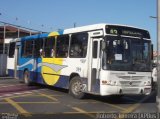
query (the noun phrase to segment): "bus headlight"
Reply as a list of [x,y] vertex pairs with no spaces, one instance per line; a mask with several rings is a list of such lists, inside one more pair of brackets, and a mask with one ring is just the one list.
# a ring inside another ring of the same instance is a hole
[[109,81],[103,80],[102,81],[102,85],[109,83],[107,82]]
[[112,85],[112,86],[116,85],[117,82],[116,81],[106,80],[102,80],[102,85]]

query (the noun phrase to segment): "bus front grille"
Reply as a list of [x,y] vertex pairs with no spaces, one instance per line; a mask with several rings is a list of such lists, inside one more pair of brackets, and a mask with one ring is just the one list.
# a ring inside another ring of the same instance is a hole
[[118,76],[118,78],[125,80],[140,80],[146,77],[144,76]]
[[140,86],[141,85],[141,81],[120,81],[121,86],[130,86],[128,87],[136,86]]

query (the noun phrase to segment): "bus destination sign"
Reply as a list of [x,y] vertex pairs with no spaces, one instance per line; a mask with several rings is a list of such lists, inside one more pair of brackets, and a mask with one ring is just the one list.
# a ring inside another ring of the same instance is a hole
[[150,36],[148,31],[136,28],[134,28],[123,26],[108,25],[106,27],[106,32],[107,34],[120,35],[130,36],[135,37],[146,38],[150,39]]

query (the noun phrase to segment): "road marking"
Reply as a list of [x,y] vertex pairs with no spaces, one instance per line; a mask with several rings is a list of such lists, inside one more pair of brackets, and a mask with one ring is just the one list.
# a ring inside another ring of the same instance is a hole
[[12,98],[16,97],[14,98],[19,97],[23,96],[22,97],[26,94],[28,95],[32,93],[32,92],[30,93],[26,92],[28,93],[24,92],[22,93],[13,93],[5,94],[0,96],[0,100],[8,97]]
[[23,84],[9,85],[7,83],[6,85],[0,86],[0,88],[11,87],[16,86],[14,87],[19,86],[26,86]]
[[0,102],[0,104],[8,104],[8,102]]
[[117,106],[114,104],[105,103],[105,105],[107,105],[111,107],[112,107],[125,111],[126,109],[122,107],[118,106]]
[[60,102],[17,102],[15,103],[22,104],[55,104]]
[[[122,107],[111,104],[107,103],[104,103],[104,104],[109,106],[112,107],[125,111],[126,109]],[[81,104],[85,104],[94,103],[92,104],[96,103],[100,103],[98,102],[72,102],[75,103]]]
[[[154,93],[151,94],[145,97],[136,104],[133,105],[128,108],[124,111],[123,111],[119,113],[125,114],[123,113],[127,114],[132,112],[141,105],[142,101],[143,102],[153,95]],[[119,119],[118,117],[117,119]],[[121,118],[120,117],[120,119],[121,119]]]
[[5,94],[2,96],[7,97],[12,96],[14,94]]
[[20,95],[25,93],[26,92],[21,93],[23,92],[20,93],[18,92],[13,94],[18,95]]
[[71,102],[77,104],[83,104],[90,103],[92,102],[86,102],[88,101],[84,102]]
[[47,89],[37,89],[39,90],[36,89],[31,91],[36,92],[45,91]]
[[[65,95],[48,95],[47,93],[47,95],[52,97],[54,96],[58,97],[63,96]],[[42,97],[42,95],[36,94],[32,95],[33,96],[38,97]]]
[[58,101],[58,99],[57,99],[52,96],[41,93],[39,93],[40,95],[48,98],[54,101]]
[[[7,98],[12,98],[23,97],[31,95],[32,94],[26,94],[22,95],[18,95],[9,97]],[[7,97],[3,97],[0,99],[5,99]]]
[[[63,112],[63,114],[86,114],[87,113],[92,115],[93,118],[93,115],[92,114],[105,113],[109,113],[107,112],[97,111],[95,112],[84,112],[86,113],[78,112]],[[94,116],[94,118],[95,118],[95,117]]]
[[88,113],[88,112],[77,107],[71,107],[72,109],[80,113],[82,113],[90,117],[95,118],[93,115]]
[[22,114],[26,116],[31,116],[31,114],[24,109],[14,101],[13,100],[9,98],[5,98],[5,100],[15,108]]
[[[126,110],[126,108],[123,108],[124,107],[116,106],[115,104],[110,104],[110,103],[103,103],[103,104],[110,106],[110,107],[116,108],[121,110]],[[93,103],[94,104],[94,103],[102,103],[101,101],[98,101],[98,100],[97,101],[91,100],[91,101],[89,101],[88,103]],[[87,103],[85,100],[84,103]],[[83,102],[83,101],[82,102]],[[80,102],[81,103],[81,102]]]
[[[122,110],[126,110],[127,109],[119,106],[114,105],[116,104],[104,103],[102,104],[104,104],[109,106],[115,108]],[[91,103],[101,103],[103,102],[97,101],[95,101],[93,102]]]
[[[15,102],[18,104],[55,104],[60,102]],[[7,102],[0,102],[0,104],[10,104]]]

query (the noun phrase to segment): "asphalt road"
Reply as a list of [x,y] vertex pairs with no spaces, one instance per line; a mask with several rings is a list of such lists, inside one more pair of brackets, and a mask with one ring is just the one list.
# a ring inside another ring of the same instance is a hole
[[29,87],[15,79],[0,78],[0,114],[1,112],[0,118],[10,117],[19,118],[17,119],[25,118],[29,119],[36,118],[55,118],[62,119],[64,118],[73,119],[77,118],[82,119],[92,119],[97,118],[95,119],[101,118],[112,119],[116,118],[117,119],[122,117],[126,119],[127,118],[132,118],[130,117],[124,117],[124,115],[118,115],[117,117],[118,112],[120,114],[137,114],[135,115],[130,115],[132,116],[136,116],[140,114],[145,114],[140,117],[145,117],[150,114],[153,114],[150,116],[155,116],[154,114],[157,110],[155,100],[155,92],[152,92],[151,95],[147,96],[124,96],[120,98],[107,96],[105,97],[98,96],[92,95],[87,95],[85,99],[80,100],[74,98],[69,95],[67,90],[45,86],[39,85],[31,86]]

